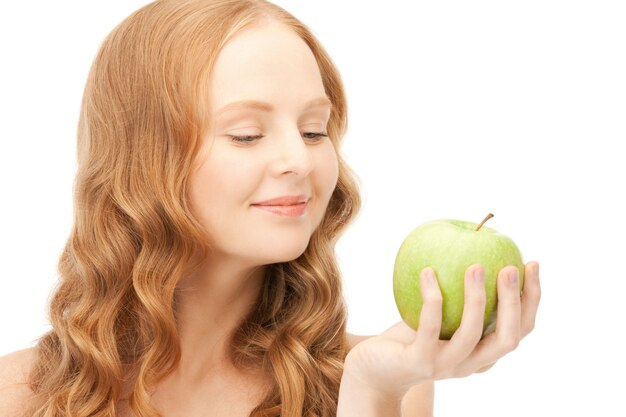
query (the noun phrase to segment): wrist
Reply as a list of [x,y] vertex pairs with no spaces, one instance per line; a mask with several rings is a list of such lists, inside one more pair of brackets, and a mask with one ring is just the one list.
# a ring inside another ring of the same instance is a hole
[[404,393],[382,390],[375,387],[371,384],[359,377],[348,363],[346,363],[340,386],[337,413],[337,417],[400,417],[401,411],[401,403]]

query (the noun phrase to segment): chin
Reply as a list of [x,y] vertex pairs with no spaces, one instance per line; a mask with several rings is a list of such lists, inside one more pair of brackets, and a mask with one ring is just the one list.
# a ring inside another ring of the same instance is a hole
[[266,247],[267,252],[263,253],[264,252],[258,251],[266,255],[264,258],[268,259],[268,264],[275,263],[279,263],[292,261],[296,259],[302,255],[306,249],[308,245],[308,240],[307,242],[289,245],[284,244],[280,246]]

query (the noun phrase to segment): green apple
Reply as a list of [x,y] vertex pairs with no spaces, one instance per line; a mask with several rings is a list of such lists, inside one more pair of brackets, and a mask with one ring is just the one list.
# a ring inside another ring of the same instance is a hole
[[466,269],[471,265],[477,263],[483,266],[485,274],[486,306],[484,318],[483,337],[495,329],[497,298],[496,282],[499,271],[503,268],[510,265],[517,267],[520,274],[520,292],[523,285],[524,264],[519,249],[511,239],[490,228],[482,225],[494,215],[490,213],[481,224],[458,220],[445,219],[429,221],[415,228],[403,241],[398,251],[394,265],[393,284],[395,302],[403,321],[413,329],[417,329],[423,301],[420,289],[420,274],[423,268],[430,267],[434,270],[443,298],[440,339],[449,340],[460,325],[464,302],[464,278]]

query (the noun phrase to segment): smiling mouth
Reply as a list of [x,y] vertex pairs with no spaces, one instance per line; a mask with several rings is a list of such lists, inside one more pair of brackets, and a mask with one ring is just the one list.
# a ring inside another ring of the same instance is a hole
[[304,215],[307,210],[308,202],[301,203],[289,205],[263,205],[253,204],[252,206],[273,214],[285,217],[299,217]]

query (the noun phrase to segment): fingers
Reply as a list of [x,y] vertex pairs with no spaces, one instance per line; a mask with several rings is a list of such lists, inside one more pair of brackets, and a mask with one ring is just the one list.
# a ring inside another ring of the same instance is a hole
[[520,293],[519,272],[516,267],[508,266],[501,270],[498,277],[497,286],[498,299],[496,329],[495,333],[499,344],[502,349],[502,354],[512,351],[517,347],[521,338],[521,332],[520,328],[521,322],[521,304]]
[[484,269],[480,264],[475,264],[467,268],[465,275],[465,288],[463,313],[460,326],[455,332],[445,350],[442,354],[442,362],[450,364],[459,363],[470,355],[480,340],[482,335],[485,311],[486,298],[484,282]]
[[465,376],[490,369],[501,357],[517,348],[520,340],[533,330],[541,294],[537,262],[530,262],[525,265],[523,291],[520,298],[520,272],[515,266],[508,266],[499,271],[497,279],[497,290],[498,298],[496,328],[494,332],[481,339],[484,320],[485,299],[484,276],[482,265],[474,264],[465,271],[465,302],[460,326],[447,344],[439,340],[442,317],[442,297],[432,268],[425,268],[420,275],[420,284],[424,302],[421,311],[417,336],[413,344],[413,351],[422,359],[422,363],[431,363],[433,367],[441,372],[444,364],[457,376]]
[[434,363],[437,353],[440,332],[442,319],[442,297],[433,269],[427,267],[422,270],[420,276],[420,287],[423,300],[423,304],[420,314],[416,337],[413,346],[422,358],[429,363]]
[[507,266],[500,271],[497,278],[497,288],[498,298],[496,330],[482,339],[476,348],[463,364],[464,372],[473,372],[495,362],[500,358],[517,347],[521,338],[521,306],[519,282],[519,274],[517,268],[512,266]]
[[525,269],[523,289],[521,304],[521,337],[523,338],[534,329],[536,316],[541,295],[541,291],[539,277],[539,266],[538,262],[530,262],[526,264]]

